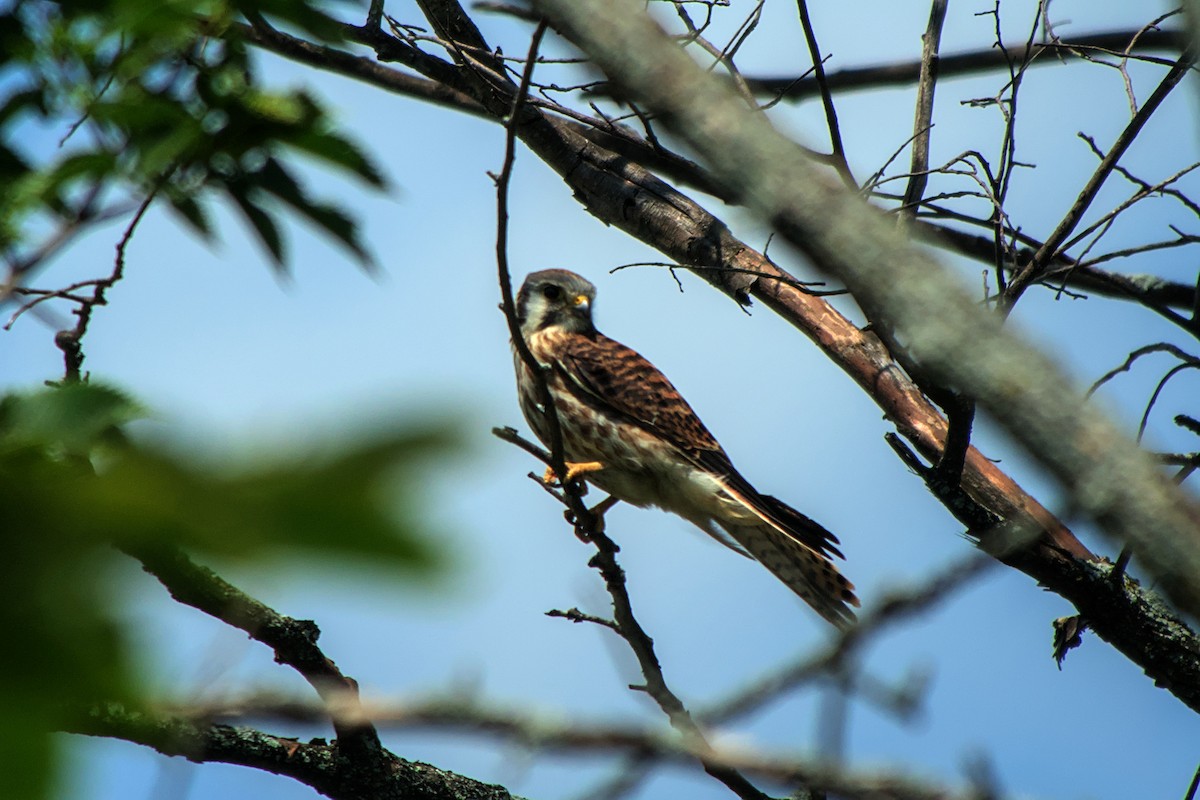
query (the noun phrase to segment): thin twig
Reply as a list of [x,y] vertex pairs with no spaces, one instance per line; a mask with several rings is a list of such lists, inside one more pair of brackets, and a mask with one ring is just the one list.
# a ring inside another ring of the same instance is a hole
[[1014,275],[1004,296],[1003,307],[1010,310],[1028,286],[1040,279],[1049,263],[1078,224],[1118,162],[1149,119],[1192,67],[1194,62],[1191,53],[1185,53],[1175,64],[1124,129],[1081,191],[1070,209],[1031,260]]
[[1128,372],[1139,359],[1147,355],[1160,352],[1166,352],[1172,354],[1181,361],[1200,367],[1200,359],[1188,353],[1172,343],[1160,342],[1139,348],[1131,352],[1122,364],[1107,372],[1088,389],[1086,396],[1090,397],[1103,385],[1121,373]]
[[934,607],[955,591],[982,575],[996,563],[991,557],[980,553],[973,553],[956,561],[917,587],[886,594],[875,607],[862,614],[856,625],[841,632],[837,639],[816,654],[806,653],[784,667],[775,669],[750,683],[729,697],[711,705],[696,715],[707,725],[721,725],[755,712],[786,692],[847,667],[865,644],[881,631],[900,620],[916,616]]
[[83,362],[82,339],[86,335],[95,306],[106,304],[106,294],[124,275],[126,249],[138,225],[156,197],[161,180],[146,196],[138,207],[117,245],[113,269],[108,276],[93,283],[91,297],[74,311],[78,321],[72,329],[60,331],[55,337],[55,344],[63,353],[65,369],[65,381],[74,382],[81,380],[81,367]]
[[502,307],[509,330],[511,342],[519,357],[533,376],[538,398],[546,421],[550,439],[550,465],[557,475],[567,475],[561,425],[544,374],[544,369],[531,352],[522,334],[513,296],[511,275],[508,262],[507,246],[508,238],[508,194],[516,153],[516,131],[536,62],[536,54],[548,26],[544,20],[537,25],[532,37],[529,52],[505,127],[505,151],[501,169],[496,178],[497,212],[496,252],[499,283],[502,297]]
[[[144,569],[158,579],[176,601],[195,608],[247,633],[252,638],[272,648],[277,662],[291,667],[303,677],[323,700],[357,708],[358,698],[357,683],[345,676],[317,645],[320,632],[315,623],[285,616],[241,591],[206,568],[195,563],[182,551],[172,546],[159,543],[127,543],[120,548],[142,563]],[[333,719],[339,747],[349,754],[373,758],[382,750],[376,730],[362,713],[353,724]]]
[[[579,498],[565,493],[556,497],[567,506],[578,530],[582,527],[587,539],[596,547],[596,553],[588,564],[599,571],[612,600],[614,614],[610,624],[598,618],[572,620],[596,622],[610,628],[626,641],[638,662],[645,682],[639,689],[647,693],[661,708],[674,728],[694,747],[703,749],[709,746],[701,729],[682,702],[668,686],[651,639],[635,617],[626,584],[624,571],[616,560],[617,545],[597,527],[595,517],[587,509],[578,512],[570,500]],[[708,773],[723,783],[744,800],[768,800],[763,794],[738,772],[718,764],[705,762],[702,757],[702,764]],[[515,444],[549,464],[552,455],[522,438],[512,428],[494,428],[492,432],[499,438]],[[571,617],[570,612],[560,612],[554,616]]]
[[[836,92],[866,91],[893,86],[913,85],[919,78],[922,63],[919,59],[913,61],[846,68],[826,73],[826,81],[830,90]],[[1032,55],[1037,56],[1043,53],[1077,57],[1084,51],[1113,52],[1113,48],[1124,49],[1137,32],[1130,30],[1118,30],[1085,35],[1072,43],[1034,43]],[[992,46],[985,49],[944,55],[940,59],[939,72],[943,78],[980,74],[1007,67],[1007,62],[1001,50]],[[780,77],[747,77],[748,84],[757,95],[773,96],[782,93],[785,100],[797,101],[819,96],[820,88],[815,78],[798,80],[794,74]],[[1153,51],[1181,51],[1186,43],[1186,34],[1176,30],[1151,31],[1138,39],[1137,50],[1142,53]],[[1139,60],[1166,66],[1173,64],[1177,60],[1143,55]],[[1013,42],[1003,45],[1008,51],[1019,50],[1024,45]],[[1039,58],[1032,61],[1033,65],[1059,63],[1053,60]]]
[[940,39],[949,0],[933,0],[927,28],[922,37],[923,47],[915,113],[910,177],[905,192],[902,208],[914,211],[920,202],[928,180],[930,138],[935,91],[938,75]]
[[[824,62],[811,21],[806,0],[797,0],[798,13],[813,66],[814,76],[819,88],[829,134],[834,164],[846,185],[853,190],[859,188],[849,165],[841,136],[835,105],[825,77]],[[935,0],[940,3],[946,0]]]

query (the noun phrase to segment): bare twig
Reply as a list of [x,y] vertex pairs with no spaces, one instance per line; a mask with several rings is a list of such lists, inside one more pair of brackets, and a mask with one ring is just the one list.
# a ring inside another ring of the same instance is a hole
[[[750,108],[758,109],[756,98],[733,61],[733,57],[736,47],[731,52],[732,42],[724,48],[718,48],[701,34],[708,23],[698,28],[693,22],[686,8],[681,4],[676,4],[676,12],[680,19],[688,30],[684,41],[694,42],[712,56],[715,64],[720,64],[724,66],[738,90]],[[761,13],[761,1],[752,13],[752,17]]]
[[86,334],[95,307],[106,304],[106,294],[124,275],[126,249],[139,223],[157,195],[157,186],[148,193],[135,212],[116,247],[113,269],[107,277],[92,282],[92,296],[73,311],[78,321],[73,328],[59,332],[55,337],[55,343],[63,353],[65,366],[65,380],[78,382],[81,378],[80,370],[83,361],[82,340]]
[[[815,79],[819,88],[830,138],[834,165],[849,188],[856,189],[857,185],[847,159],[841,136],[835,105],[825,77],[824,62],[813,28],[807,6],[806,0],[797,0],[797,8],[812,62]],[[944,0],[935,0],[935,2],[944,2]]]
[[[973,795],[909,777],[899,771],[859,772],[801,754],[772,752],[736,744],[704,745],[675,733],[638,726],[589,721],[562,721],[559,715],[532,713],[525,709],[497,708],[458,701],[434,701],[422,703],[372,705],[366,710],[383,725],[396,729],[441,729],[500,736],[547,752],[582,753],[628,752],[666,764],[689,764],[698,759],[731,771],[742,771],[780,782],[803,781],[849,799],[889,797],[898,800],[965,800]],[[300,722],[319,720],[329,711],[323,706],[251,697],[222,703],[169,709],[170,715],[157,716],[187,727],[192,719],[271,717]]]
[[1078,224],[1116,165],[1148,120],[1193,66],[1193,57],[1185,53],[1174,65],[1124,129],[1083,188],[1070,209],[1031,260],[1017,272],[1009,283],[1004,299],[1004,307],[1011,308],[1027,287],[1041,278],[1047,266]]
[[935,91],[938,74],[941,33],[949,0],[932,0],[927,28],[922,37],[923,46],[914,123],[914,133],[909,181],[905,191],[902,208],[915,211],[922,198],[928,180],[930,136]]
[[0,290],[0,303],[6,302],[19,284],[39,268],[45,265],[77,238],[95,225],[125,216],[135,210],[139,205],[122,202],[100,209],[95,208],[103,185],[97,184],[89,190],[75,207],[73,214],[38,246],[21,257],[8,259],[8,273]]
[[[180,549],[167,545],[138,543],[124,545],[121,549],[142,563],[146,571],[155,576],[178,602],[198,609],[246,633],[273,650],[277,662],[291,667],[303,677],[323,699],[344,705],[357,703],[357,684],[343,674],[317,645],[319,630],[314,622],[286,617],[234,587],[211,571],[193,562]],[[365,758],[375,758],[382,750],[375,728],[360,714],[362,718],[350,725],[333,720],[339,747],[345,753]]]
[[544,21],[538,24],[531,39],[529,53],[505,128],[505,150],[502,168],[496,177],[497,212],[496,254],[503,311],[508,325],[513,348],[534,377],[537,392],[550,436],[550,465],[557,475],[566,475],[565,460],[561,426],[541,365],[530,350],[521,332],[514,301],[507,251],[508,229],[508,190],[515,160],[516,130],[536,61],[536,54],[547,27]]
[[944,602],[946,598],[982,575],[995,564],[994,560],[982,554],[975,553],[955,562],[915,588],[885,594],[876,605],[861,615],[856,625],[841,632],[835,640],[816,654],[804,654],[792,662],[757,679],[731,696],[715,703],[697,714],[708,725],[720,725],[755,712],[783,694],[796,688],[850,667],[857,655],[876,635],[903,620],[919,615]]
[[[849,68],[826,73],[826,81],[830,90],[836,92],[861,91],[916,83],[920,76],[921,59],[907,62]],[[1124,50],[1138,31],[1120,30],[1084,35],[1068,44],[1059,42],[1033,43],[1033,56],[1043,53],[1075,57],[1086,51],[1117,52]],[[1006,69],[1008,63],[1002,52],[993,46],[982,50],[942,55],[939,61],[939,71],[942,77],[957,77]],[[747,81],[756,94],[774,96],[781,93],[787,100],[801,100],[819,95],[820,88],[815,79],[797,80],[794,75],[781,77],[748,77]],[[1186,42],[1186,36],[1175,30],[1148,31],[1138,38],[1136,51],[1142,54],[1155,51],[1181,52]],[[1163,65],[1173,65],[1177,60],[1143,55],[1140,60]],[[1005,43],[1004,48],[1010,51],[1020,50],[1024,43]],[[1033,65],[1059,63],[1051,59],[1034,59]]]
[[[637,688],[650,696],[667,716],[671,724],[692,746],[703,749],[709,747],[704,733],[677,695],[669,688],[655,651],[653,641],[635,617],[625,581],[625,574],[616,559],[617,545],[598,528],[593,514],[585,508],[579,512],[571,501],[572,495],[558,497],[567,506],[578,531],[582,527],[584,535],[597,549],[588,565],[599,570],[612,600],[614,616],[611,621],[580,614],[574,619],[570,612],[551,613],[573,620],[593,622],[613,630],[628,644],[639,664],[645,684]],[[765,796],[740,773],[716,763],[701,761],[707,773],[723,783],[744,800],[767,800]],[[551,454],[523,439],[512,428],[499,428],[492,431],[499,438],[515,444],[550,465]]]
[[1146,405],[1138,427],[1137,437],[1140,442],[1148,423],[1149,417],[1156,402],[1169,381],[1177,374],[1190,369],[1200,369],[1200,360],[1192,359],[1191,361],[1177,365],[1168,371],[1160,380],[1153,391]]
[[1128,372],[1139,359],[1147,355],[1160,352],[1169,353],[1185,363],[1200,367],[1200,360],[1170,342],[1161,342],[1141,347],[1132,351],[1123,363],[1106,373],[1091,386],[1087,393],[1089,397],[1105,384],[1121,373]]

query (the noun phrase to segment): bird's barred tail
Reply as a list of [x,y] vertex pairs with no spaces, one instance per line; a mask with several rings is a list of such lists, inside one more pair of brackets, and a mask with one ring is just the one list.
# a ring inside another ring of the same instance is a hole
[[858,607],[860,603],[854,592],[854,586],[838,570],[827,554],[841,555],[834,545],[836,538],[819,524],[773,497],[763,495],[750,497],[732,490],[734,496],[757,516],[758,520],[718,521],[731,537],[825,619],[839,628],[849,627],[856,618],[851,606]]

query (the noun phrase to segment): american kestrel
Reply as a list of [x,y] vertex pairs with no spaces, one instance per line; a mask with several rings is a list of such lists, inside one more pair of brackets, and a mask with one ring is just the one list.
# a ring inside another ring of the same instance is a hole
[[[615,498],[640,507],[655,506],[681,516],[732,549],[756,559],[828,621],[842,628],[856,619],[849,606],[860,606],[852,584],[838,572],[830,557],[843,557],[837,548],[838,539],[819,524],[775,498],[758,492],[734,467],[727,454],[668,379],[640,354],[597,331],[591,313],[596,288],[584,278],[567,270],[552,269],[529,274],[517,295],[516,307],[521,333],[535,359],[545,367],[544,375],[557,412],[570,476],[578,475]],[[549,446],[550,433],[532,372],[517,353],[515,360],[519,398],[523,414],[538,437]]]

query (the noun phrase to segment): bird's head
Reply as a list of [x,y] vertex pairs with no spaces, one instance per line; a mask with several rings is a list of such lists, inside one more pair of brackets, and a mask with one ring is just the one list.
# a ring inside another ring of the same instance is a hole
[[550,269],[532,273],[528,276],[518,292],[516,300],[516,310],[522,333],[526,337],[537,331],[557,326],[571,332],[586,333],[594,330],[591,311],[595,295],[595,286],[578,274],[563,269]]

